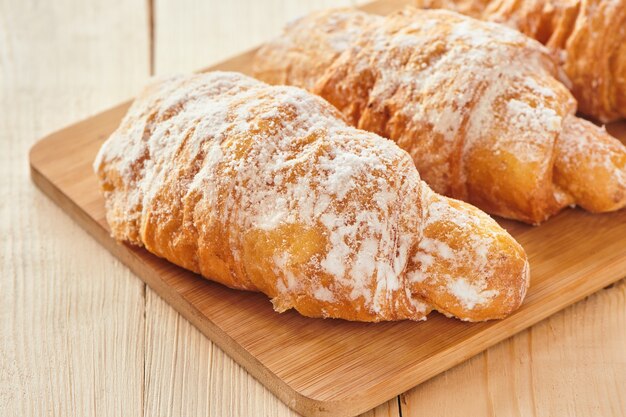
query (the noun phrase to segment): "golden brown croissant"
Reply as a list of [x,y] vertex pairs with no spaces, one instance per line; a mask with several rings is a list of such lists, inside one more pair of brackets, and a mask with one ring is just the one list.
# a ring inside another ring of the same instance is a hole
[[414,0],[419,7],[446,8],[485,20],[506,24],[543,43],[554,52],[571,83],[571,90],[578,101],[580,111],[604,122],[626,117],[626,0],[442,0]]
[[232,288],[264,292],[270,297],[277,312],[293,308],[305,316],[367,321],[424,319],[432,309],[470,321],[500,318],[517,308],[525,295],[529,278],[527,258],[521,246],[490,217],[468,204],[437,195],[421,179],[409,156],[391,141],[346,125],[338,111],[315,95],[294,87],[274,87],[236,73],[216,72],[168,79],[151,86],[135,101],[118,130],[103,145],[94,163],[105,196],[107,220],[114,238],[140,246],[179,265]]
[[590,123],[575,117],[576,103],[567,89],[556,79],[558,67],[544,47],[516,31],[500,25],[480,21],[448,11],[407,9],[384,18],[353,10],[333,10],[316,13],[290,24],[282,36],[261,48],[255,58],[254,74],[269,83],[302,86],[323,97],[340,110],[354,126],[391,138],[411,155],[422,177],[436,192],[469,202],[490,213],[535,224],[543,221],[566,206],[575,204],[595,213],[616,210],[626,205],[626,147]]

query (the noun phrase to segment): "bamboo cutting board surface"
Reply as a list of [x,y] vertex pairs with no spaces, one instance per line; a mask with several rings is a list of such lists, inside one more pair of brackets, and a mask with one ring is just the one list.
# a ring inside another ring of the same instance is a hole
[[[30,156],[32,180],[103,245],[122,261],[175,308],[292,408],[306,415],[350,415],[365,411],[399,394],[619,279],[626,276],[626,210],[606,215],[591,215],[579,210],[567,210],[539,227],[531,227],[508,221],[500,221],[526,249],[531,262],[531,287],[522,308],[505,320],[472,324],[446,318],[434,312],[427,321],[371,324],[305,318],[292,311],[280,315],[274,312],[268,299],[263,295],[231,290],[203,279],[139,249],[117,244],[110,238],[104,215],[104,206],[91,165],[99,146],[118,125],[130,103],[125,103],[44,138],[32,148]],[[211,68],[249,72],[252,51]],[[393,2],[379,2],[366,6],[370,11],[388,13],[404,2]],[[626,123],[609,126],[610,131],[624,140],[626,136]]]

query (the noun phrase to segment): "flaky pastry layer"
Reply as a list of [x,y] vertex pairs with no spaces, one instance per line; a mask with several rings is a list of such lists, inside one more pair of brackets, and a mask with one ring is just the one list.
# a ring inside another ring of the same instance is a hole
[[626,118],[626,0],[416,0],[416,5],[421,7],[442,8],[453,10],[481,19],[506,24],[543,43],[554,53],[567,76],[565,81],[578,101],[580,111],[603,122]]
[[409,155],[391,141],[347,125],[335,108],[312,94],[294,87],[274,87],[236,73],[217,72],[171,78],[153,84],[138,97],[119,127],[103,145],[94,164],[105,197],[107,220],[115,239],[140,246],[183,267],[232,288],[263,292],[270,297],[277,312],[293,308],[306,316],[365,321],[400,320],[423,320],[432,309],[464,320],[475,321],[504,317],[520,305],[528,288],[528,263],[522,247],[490,217],[471,205],[435,194],[421,179]]
[[559,67],[547,49],[537,42],[505,26],[481,21],[444,10],[420,10],[408,8],[385,18],[350,9],[331,10],[315,13],[291,23],[280,37],[262,47],[255,58],[254,74],[269,83],[301,86],[323,97],[340,110],[352,125],[391,139],[410,154],[422,177],[436,192],[469,202],[489,213],[534,224],[540,223],[567,206],[576,205],[593,212],[613,211],[626,206],[626,147],[603,130],[575,116],[577,102],[559,80]]

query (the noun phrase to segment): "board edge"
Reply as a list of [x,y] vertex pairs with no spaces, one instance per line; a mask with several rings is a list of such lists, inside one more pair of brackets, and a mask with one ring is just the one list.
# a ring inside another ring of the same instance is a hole
[[[364,406],[363,399],[329,400],[322,400],[307,396],[289,385],[242,347],[226,333],[181,296],[166,293],[166,289],[158,285],[158,281],[145,276],[137,264],[142,261],[136,253],[137,250],[115,242],[97,222],[86,213],[37,167],[37,160],[41,149],[63,135],[63,133],[75,126],[75,124],[60,129],[40,139],[31,146],[28,155],[30,176],[32,183],[85,231],[100,245],[120,261],[135,275],[153,290],[168,304],[178,306],[174,309],[198,329],[253,377],[268,389],[290,408],[306,416],[326,417],[335,416],[353,416],[369,410],[398,396],[395,394],[383,402],[369,403]],[[86,121],[129,103],[125,102],[83,120]]]

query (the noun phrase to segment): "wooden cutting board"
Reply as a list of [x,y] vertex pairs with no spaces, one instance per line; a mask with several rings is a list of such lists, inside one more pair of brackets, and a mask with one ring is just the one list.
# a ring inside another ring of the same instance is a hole
[[[626,210],[607,215],[592,215],[579,210],[567,210],[539,227],[531,227],[509,221],[499,221],[526,249],[531,263],[531,286],[524,305],[508,319],[475,324],[465,323],[433,313],[426,322],[408,322],[369,324],[305,318],[292,311],[281,314],[275,313],[265,295],[232,290],[210,282],[139,249],[117,244],[109,236],[102,199],[91,165],[99,146],[118,125],[129,105],[123,104],[44,138],[31,149],[30,158],[32,180],[38,186],[109,250],[191,322],[292,408],[306,415],[354,415],[376,406],[600,289],[626,276]],[[249,73],[253,50],[211,68]],[[370,12],[387,13],[400,7],[404,1],[379,1],[365,6]],[[626,140],[626,122],[607,127],[615,135]]]

